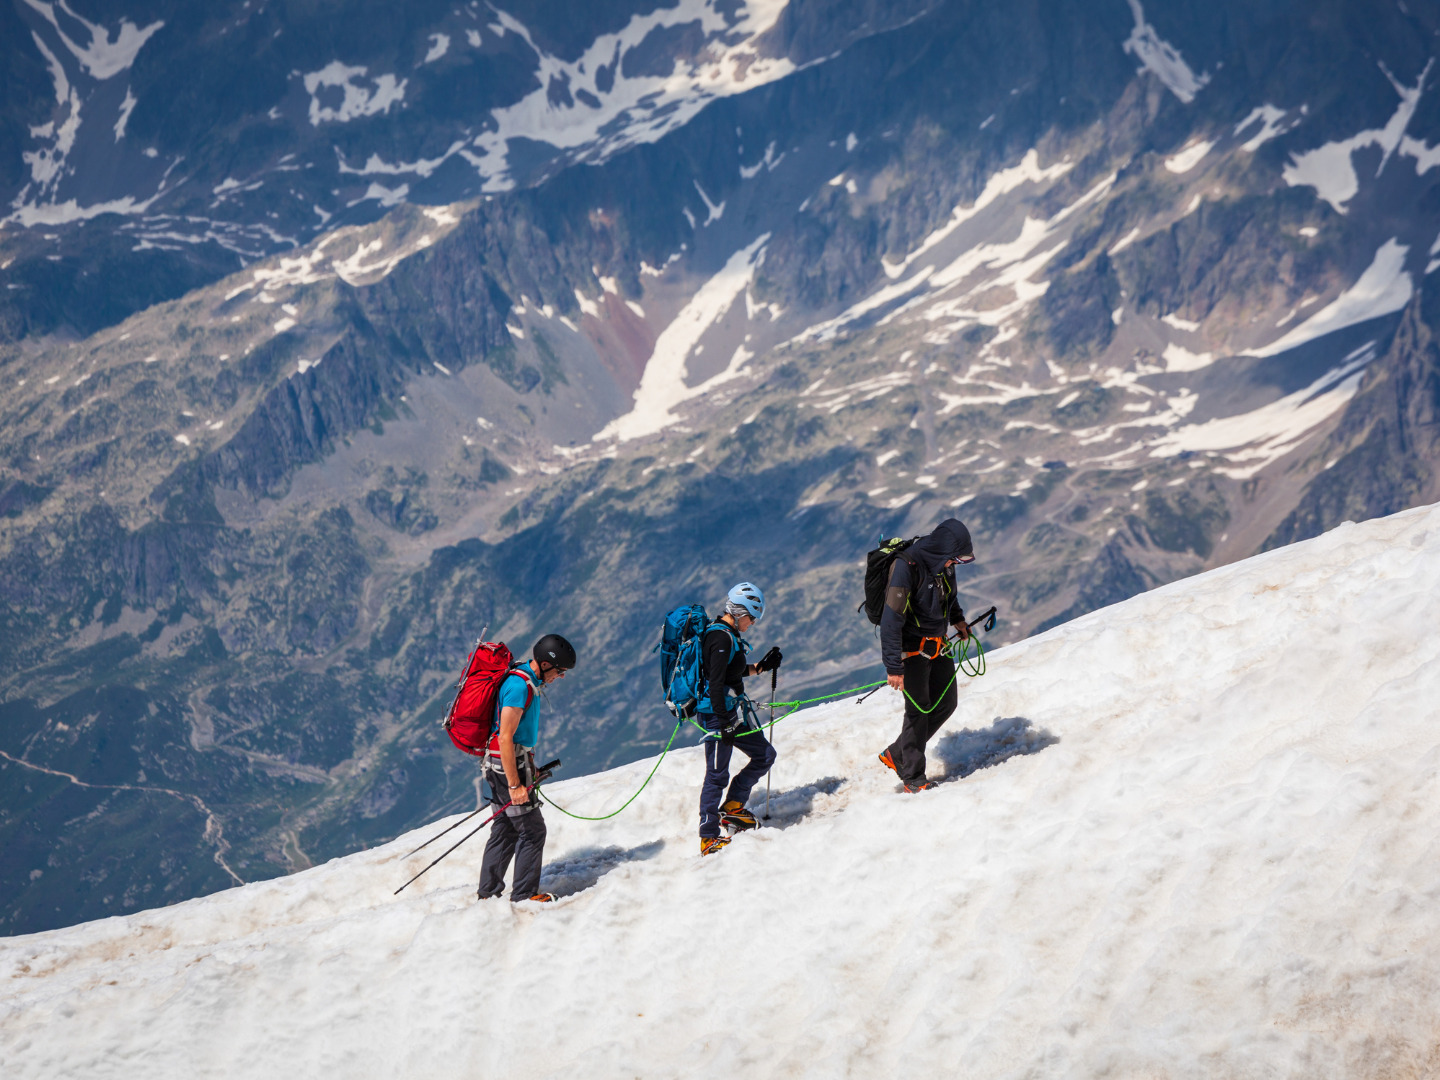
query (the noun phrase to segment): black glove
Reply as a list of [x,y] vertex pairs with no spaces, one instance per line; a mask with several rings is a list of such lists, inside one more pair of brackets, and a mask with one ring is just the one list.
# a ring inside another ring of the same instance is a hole
[[745,730],[745,718],[741,709],[737,709],[727,717],[720,718],[718,730],[722,738],[730,738]]
[[758,673],[776,670],[780,667],[783,657],[782,653],[778,646],[772,646],[768,652],[756,663]]

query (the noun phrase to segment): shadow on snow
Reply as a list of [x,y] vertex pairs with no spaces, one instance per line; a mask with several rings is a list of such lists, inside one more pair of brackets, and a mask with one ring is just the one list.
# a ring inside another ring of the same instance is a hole
[[976,731],[967,729],[945,734],[930,747],[932,757],[945,765],[944,776],[937,781],[942,783],[965,778],[979,770],[1000,764],[1016,756],[1034,754],[1058,742],[1059,737],[1044,729],[1036,729],[1029,719],[1022,717],[996,717],[989,729]]
[[596,884],[601,877],[625,863],[652,859],[664,849],[665,841],[658,840],[627,849],[616,846],[583,850],[546,865],[542,875],[542,888],[558,897],[567,896],[587,889]]
[[812,813],[816,796],[833,794],[848,781],[844,777],[824,777],[806,785],[784,791],[772,791],[769,803],[769,817],[764,819],[765,803],[763,791],[757,788],[749,800],[748,807],[760,820],[764,827],[785,829],[800,822]]
[[[997,717],[988,730],[966,730],[944,734],[930,748],[931,756],[945,766],[941,783],[962,779],[979,770],[1001,764],[1013,757],[1037,753],[1059,741],[1059,737],[1044,729],[1038,729],[1025,717]],[[594,886],[604,875],[624,864],[652,859],[666,847],[663,839],[626,849],[616,846],[583,850],[547,865],[543,872],[543,888],[559,896],[568,896]],[[763,819],[764,827],[784,829],[799,823],[813,813],[817,796],[832,795],[847,782],[846,778],[830,776],[796,788],[771,793],[768,819]],[[748,805],[758,818],[764,816],[764,794],[755,792]]]

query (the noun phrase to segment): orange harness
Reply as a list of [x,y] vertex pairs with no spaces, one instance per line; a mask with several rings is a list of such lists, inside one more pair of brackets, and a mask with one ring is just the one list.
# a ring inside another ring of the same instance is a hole
[[[932,661],[938,659],[943,652],[946,645],[946,638],[934,636],[927,636],[921,638],[920,647],[916,650],[902,653],[902,659],[907,659],[916,656],[923,656]],[[934,643],[934,652],[930,653],[926,649],[927,643]]]

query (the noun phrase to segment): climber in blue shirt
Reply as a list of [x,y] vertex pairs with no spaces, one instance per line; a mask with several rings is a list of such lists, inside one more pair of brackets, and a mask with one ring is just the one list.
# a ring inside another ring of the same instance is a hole
[[504,809],[492,826],[484,854],[478,892],[480,900],[500,895],[504,889],[504,878],[513,856],[515,871],[511,894],[512,903],[525,900],[554,901],[553,895],[539,891],[546,828],[540,807],[532,792],[536,770],[533,752],[539,736],[540,698],[538,689],[555,681],[576,665],[576,652],[569,642],[559,635],[547,634],[535,644],[531,661],[516,665],[502,682],[497,695],[495,730],[483,762],[492,804]]

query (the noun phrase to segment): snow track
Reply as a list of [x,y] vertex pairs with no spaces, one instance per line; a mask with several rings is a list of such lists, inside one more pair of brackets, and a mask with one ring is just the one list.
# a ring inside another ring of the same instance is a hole
[[[395,899],[390,892],[430,856],[399,857],[440,826],[308,871],[159,910],[0,942],[0,1050],[8,1076],[896,1076],[1423,1076],[1440,1068],[1440,1028],[1431,1005],[1439,993],[1440,732],[1440,637],[1433,632],[1434,596],[1440,593],[1440,509],[1425,508],[1353,527],[1168,586],[992,654],[988,676],[962,687],[960,709],[931,747],[936,790],[906,797],[874,758],[897,728],[900,704],[883,696],[811,710],[779,726],[773,824],[700,861],[694,831],[700,762],[695,749],[672,754],[642,797],[619,818],[593,826],[550,812],[547,883],[565,897],[552,907],[473,901],[480,837]],[[604,813],[636,788],[650,762],[546,788],[572,811]]]

